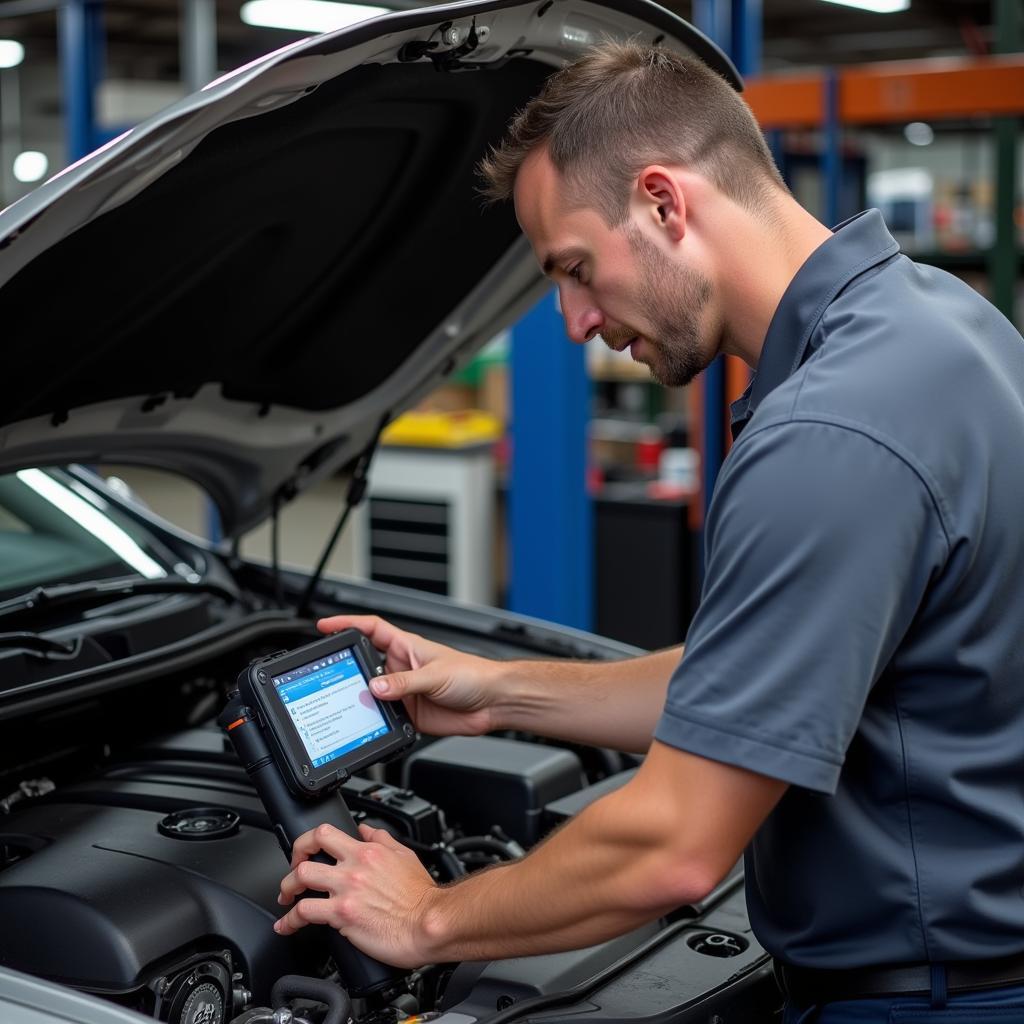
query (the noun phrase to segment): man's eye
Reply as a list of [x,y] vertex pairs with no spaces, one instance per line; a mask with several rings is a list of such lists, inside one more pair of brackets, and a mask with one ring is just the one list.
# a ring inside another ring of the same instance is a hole
[[582,275],[582,264],[577,264],[570,268],[569,268],[567,272],[570,277],[578,281],[582,280],[581,273]]

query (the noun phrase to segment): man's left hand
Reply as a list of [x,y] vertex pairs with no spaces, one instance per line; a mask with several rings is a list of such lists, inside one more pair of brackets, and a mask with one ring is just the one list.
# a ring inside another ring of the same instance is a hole
[[[305,891],[327,892],[327,898],[308,897],[300,900],[273,926],[279,934],[290,935],[307,924],[325,924],[339,931],[365,953],[381,961],[403,968],[414,968],[430,961],[423,920],[430,897],[439,889],[415,855],[384,830],[359,825],[360,842],[331,825],[323,824],[299,837],[293,845],[291,872],[283,879],[278,902],[288,906]],[[329,866],[309,859],[322,851],[338,862]]]

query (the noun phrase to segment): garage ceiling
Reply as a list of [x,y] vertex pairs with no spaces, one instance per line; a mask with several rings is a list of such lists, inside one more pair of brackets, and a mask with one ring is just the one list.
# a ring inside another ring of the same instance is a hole
[[[764,0],[764,63],[766,70],[790,67],[984,52],[991,39],[991,3],[986,0],[912,0],[909,11],[882,16],[817,0]],[[110,0],[105,6],[108,72],[112,77],[174,80],[179,74],[178,46],[180,17],[180,0]],[[295,34],[246,26],[239,19],[240,0],[217,0],[219,65],[224,71],[297,38]],[[27,61],[53,59],[56,52],[56,17],[51,13],[5,18],[5,10],[16,10],[19,5],[0,2],[0,37],[15,38],[27,45]],[[691,0],[662,0],[663,5],[690,19]]]
[[[860,62],[985,53],[992,40],[990,0],[912,0],[908,11],[890,15],[873,14],[819,0],[764,0],[763,64],[765,71]],[[0,208],[31,190],[33,184],[16,181],[13,171],[15,156],[25,150],[43,152],[51,173],[67,163],[63,90],[59,72],[56,12],[24,13],[28,9],[47,7],[46,0],[0,0],[0,38],[14,38],[26,46],[25,62],[15,70],[0,71]],[[113,133],[139,121],[183,95],[180,56],[182,0],[107,0],[103,7],[105,45],[104,78],[97,95],[97,118],[101,130]],[[223,73],[299,38],[299,34],[248,26],[238,17],[242,0],[215,0],[217,19],[217,66]],[[693,0],[659,0],[665,6],[691,20]],[[398,6],[413,6],[418,0],[393,0]]]

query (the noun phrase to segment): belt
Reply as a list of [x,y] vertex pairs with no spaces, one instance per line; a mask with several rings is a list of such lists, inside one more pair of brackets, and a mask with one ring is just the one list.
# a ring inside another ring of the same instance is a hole
[[[932,989],[932,965],[927,963],[879,966],[844,970],[826,970],[795,967],[775,961],[775,974],[780,986],[787,997],[800,1005],[819,1005],[835,1001],[916,994],[928,995]],[[974,961],[953,961],[945,963],[947,992],[957,992],[988,989],[1024,982],[1024,952],[1003,958]]]

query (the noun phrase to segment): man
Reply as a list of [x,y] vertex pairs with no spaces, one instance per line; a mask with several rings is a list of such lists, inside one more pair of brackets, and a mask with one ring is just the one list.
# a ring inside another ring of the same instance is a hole
[[[322,630],[356,626],[387,654],[389,676],[374,683],[382,698],[405,700],[420,730],[441,735],[509,728],[648,754],[634,781],[590,807],[523,861],[438,889],[410,853],[383,832],[366,829],[360,844],[325,826],[299,839],[281,903],[312,887],[331,896],[297,903],[276,926],[286,934],[310,921],[328,922],[375,957],[401,965],[541,953],[598,942],[706,895],[745,849],[748,902],[754,932],[780,963],[790,1020],[890,1020],[924,1020],[1024,1018],[1024,532],[1020,526],[1024,497],[1024,344],[1011,325],[964,283],[903,257],[875,211],[829,231],[796,204],[778,177],[755,123],[741,100],[701,63],[637,45],[605,45],[552,77],[483,166],[493,198],[513,197],[519,222],[557,288],[570,338],[627,348],[666,385],[685,385],[719,353],[738,354],[758,373],[734,411],[737,440],[723,468],[708,518],[706,587],[685,648],[612,665],[494,663],[450,650],[372,618],[331,617]],[[307,860],[319,848],[339,859],[335,868]]]

